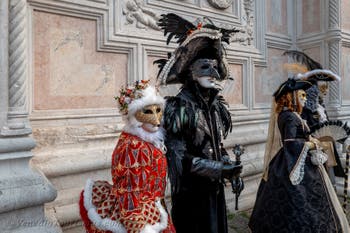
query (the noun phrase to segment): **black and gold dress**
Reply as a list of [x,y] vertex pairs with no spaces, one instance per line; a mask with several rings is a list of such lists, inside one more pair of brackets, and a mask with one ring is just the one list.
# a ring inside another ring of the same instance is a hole
[[283,233],[281,232],[310,233],[323,232],[327,233],[340,232],[349,232],[349,225],[342,210],[336,196],[322,165],[318,166],[311,163],[311,157],[307,143],[309,135],[307,126],[297,113],[287,110],[280,112],[278,119],[278,127],[280,132],[283,145],[282,147],[269,163],[267,180],[262,179],[259,187],[255,204],[249,224],[250,229],[254,233]]

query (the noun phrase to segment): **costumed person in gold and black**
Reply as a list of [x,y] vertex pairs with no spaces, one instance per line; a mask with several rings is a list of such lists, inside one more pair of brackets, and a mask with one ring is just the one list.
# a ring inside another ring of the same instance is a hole
[[[317,62],[301,51],[290,50],[283,53],[286,55],[299,65],[298,67],[305,70],[299,76],[299,78],[310,81],[314,84],[306,91],[307,95],[307,100],[301,114],[301,117],[306,120],[308,125],[312,131],[317,128],[326,123],[332,124],[332,123],[336,124],[338,122],[330,121],[324,103],[328,90],[329,82],[334,81],[340,81],[340,77],[329,70],[323,69],[321,64]],[[345,178],[346,176],[338,154],[335,142],[328,140],[329,144],[329,149],[327,150],[328,158],[326,164],[327,171],[335,189],[336,183],[335,176]]]
[[350,232],[347,220],[323,165],[327,159],[327,155],[321,152],[322,143],[309,136],[309,128],[306,123],[300,116],[306,97],[305,90],[313,85],[308,81],[290,78],[281,85],[274,94],[274,98],[265,153],[264,164],[264,173],[257,194],[255,205],[249,223],[249,227],[253,233],[271,233],[275,232],[298,233],[314,233],[325,232],[329,233]]
[[[182,87],[178,95],[167,99],[164,115],[164,126],[166,130],[166,142],[172,193],[172,217],[177,233],[228,233],[224,190],[225,178],[230,180],[238,177],[242,170],[242,166],[230,161],[228,154],[222,145],[222,141],[230,131],[232,126],[230,114],[226,107],[223,97],[218,94],[217,81],[227,79],[229,71],[224,58],[223,41],[229,43],[229,34],[236,31],[221,29],[210,23],[206,24],[202,23],[195,25],[174,14],[162,15],[159,25],[164,29],[165,35],[169,32],[168,43],[174,35],[180,45],[168,59],[156,61],[161,69],[158,78],[162,84],[181,83]],[[237,190],[241,191],[243,187],[243,182],[240,178],[236,185]]]
[[118,143],[112,155],[112,163],[111,172],[113,185],[106,181],[96,181],[88,180],[80,200],[80,213],[87,233],[175,233],[170,217],[167,213],[164,203],[167,171],[167,163],[165,155],[164,132],[160,125],[165,101],[157,92],[155,88],[149,85],[147,80],[136,81],[134,86],[121,89],[120,96],[116,97],[120,107],[120,112],[125,116],[126,124],[119,138]]

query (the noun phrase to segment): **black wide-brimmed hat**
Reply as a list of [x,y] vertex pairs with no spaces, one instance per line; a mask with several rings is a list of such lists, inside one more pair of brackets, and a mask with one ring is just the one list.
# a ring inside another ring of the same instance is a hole
[[305,80],[299,80],[291,78],[290,77],[287,81],[283,82],[273,95],[275,99],[276,102],[284,95],[287,93],[302,89],[302,90],[306,90],[312,86],[313,84],[312,82]]
[[225,57],[225,50],[222,42],[229,44],[231,34],[240,31],[236,29],[226,29],[217,27],[207,18],[204,19],[208,22],[201,22],[195,25],[179,16],[170,12],[169,14],[163,15],[158,24],[164,31],[165,37],[168,33],[167,44],[168,44],[174,36],[179,45],[173,53],[169,55],[168,59],[160,59],[154,62],[157,64],[160,69],[158,76],[159,84],[184,83],[188,77],[188,70],[195,60],[202,58],[216,59],[218,62],[218,72],[221,80],[229,78],[229,72],[227,63]]

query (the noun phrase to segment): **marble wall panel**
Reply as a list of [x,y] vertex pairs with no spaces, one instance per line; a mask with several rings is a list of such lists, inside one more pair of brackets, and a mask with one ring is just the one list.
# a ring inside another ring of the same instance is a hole
[[288,29],[287,18],[288,17],[287,10],[287,0],[267,0],[266,3],[266,7],[267,15],[266,13],[267,21],[267,31],[270,32],[287,35],[286,34],[288,33]]
[[343,30],[350,31],[350,13],[349,15],[350,9],[350,1],[346,0],[342,0],[341,3],[341,26]]
[[156,60],[161,59],[161,57],[153,56],[148,56],[147,60],[146,75],[145,79],[150,79],[152,84],[155,84],[157,79],[157,75],[159,71],[159,69],[157,65],[152,63]]
[[230,106],[231,107],[235,105],[239,105],[243,104],[243,65],[241,64],[229,64],[229,67],[231,75],[234,80],[226,80],[219,84],[223,86],[222,93],[222,94],[227,102]]
[[282,50],[268,48],[268,58],[267,67],[255,66],[254,73],[254,103],[258,105],[261,104],[266,104],[271,102],[271,96],[281,83],[287,79],[287,74],[285,70],[283,70],[283,64],[287,61],[287,57],[281,55],[285,52]]
[[350,48],[348,47],[343,47],[342,50],[342,54],[341,59],[342,57],[341,70],[341,76],[342,80],[341,81],[342,95],[342,99],[347,102],[349,102],[350,100],[350,93],[349,89],[350,85]]
[[320,63],[325,68],[323,64],[325,63],[321,60],[321,47],[313,47],[311,48],[307,48],[302,51],[304,52],[314,60]]
[[96,51],[97,40],[96,25],[97,21],[42,12],[38,11],[34,11],[33,16],[33,37],[34,63],[33,92],[34,90],[33,106],[34,110],[72,109],[87,108],[104,108],[115,107],[115,102],[113,96],[116,95],[121,85],[125,84],[127,79],[127,74],[128,54],[107,53]]
[[[153,56],[149,55],[147,59],[147,73],[146,77],[151,80],[151,84],[156,84],[157,82],[157,75],[159,71],[159,70],[158,66],[153,64],[154,61],[158,59],[165,58],[163,57]],[[177,95],[182,85],[183,84],[172,84],[168,85],[163,85],[159,87],[159,92],[163,97],[168,96],[173,96]]]
[[308,0],[306,1],[301,1],[302,7],[301,5],[302,15],[302,33],[311,33],[320,32],[321,28],[322,15],[321,14],[321,1],[317,0]]

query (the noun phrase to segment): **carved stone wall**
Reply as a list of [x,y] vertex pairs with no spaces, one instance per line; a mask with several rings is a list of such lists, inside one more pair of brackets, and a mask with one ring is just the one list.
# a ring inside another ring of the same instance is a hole
[[[21,4],[13,8],[14,20],[21,20],[26,9],[26,25],[10,26],[9,60],[0,58],[0,65],[9,67],[10,83],[0,82],[9,86],[10,105],[8,117],[13,129],[26,133],[31,130],[37,145],[33,151],[32,164],[46,175],[57,190],[57,198],[46,206],[47,215],[54,221],[58,222],[65,232],[82,232],[78,209],[78,198],[87,178],[110,180],[110,164],[111,154],[124,124],[112,98],[123,84],[148,77],[154,82],[158,71],[152,61],[164,57],[175,48],[176,44],[166,45],[165,38],[156,23],[162,13],[174,12],[192,21],[205,16],[211,18],[215,24],[223,27],[240,29],[239,33],[235,34],[226,50],[231,74],[235,80],[222,83],[225,99],[229,102],[234,128],[224,144],[232,156],[231,149],[235,143],[242,143],[246,148],[246,152],[242,158],[244,165],[243,175],[247,185],[241,197],[241,209],[252,207],[260,178],[270,110],[272,93],[287,76],[281,66],[287,59],[281,55],[287,49],[296,48],[305,50],[327,67],[346,76],[348,67],[341,59],[350,61],[350,34],[346,32],[350,27],[346,22],[350,5],[347,1],[315,0],[306,1],[296,0],[107,0],[18,0],[10,2]],[[347,109],[350,98],[344,91],[350,84],[345,79],[342,92],[337,84],[332,85],[329,100],[332,115],[346,119],[350,114]],[[175,95],[179,86],[167,86],[161,90],[164,95]],[[233,211],[233,195],[228,189],[226,194],[229,211]],[[0,113],[0,117],[7,119],[7,113]],[[29,124],[25,109],[29,110]],[[0,33],[0,42],[6,40]],[[11,91],[12,85],[19,92]],[[18,43],[18,38],[22,38],[23,43]],[[7,25],[0,24],[5,30]],[[0,106],[6,104],[0,100]],[[6,125],[0,120],[0,126]]]

